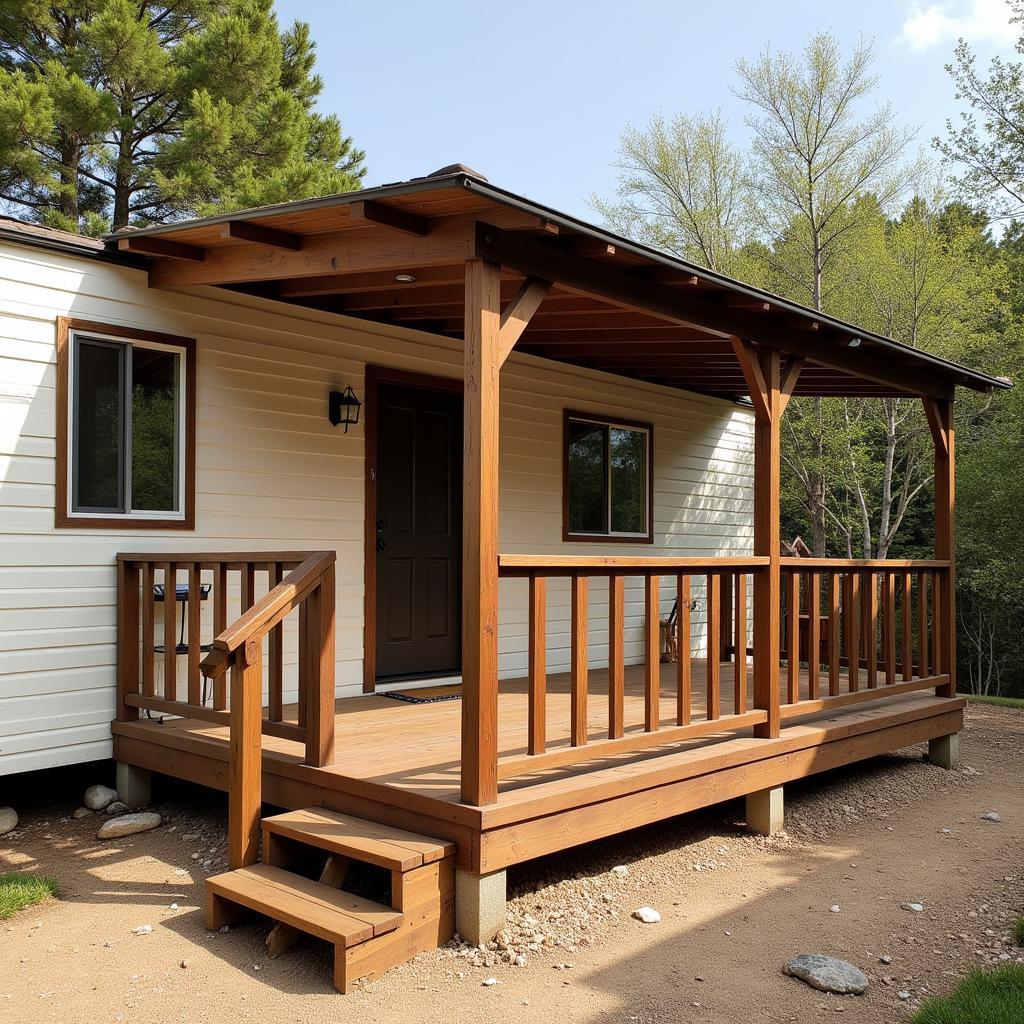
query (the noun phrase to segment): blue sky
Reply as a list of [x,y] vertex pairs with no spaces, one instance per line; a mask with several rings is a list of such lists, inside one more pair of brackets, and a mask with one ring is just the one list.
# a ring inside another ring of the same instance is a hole
[[407,179],[459,160],[501,185],[570,213],[588,217],[587,196],[612,192],[617,135],[628,122],[643,123],[657,112],[724,110],[738,143],[746,140],[742,109],[729,90],[735,60],[754,57],[764,48],[798,50],[814,30],[830,30],[846,43],[861,35],[875,42],[878,101],[891,101],[897,119],[919,129],[916,145],[925,149],[956,108],[952,84],[944,70],[959,36],[965,36],[985,61],[995,53],[1010,54],[1017,34],[1004,0],[861,0],[857,3],[720,0],[712,4],[675,0],[541,0],[368,3],[280,0],[276,4],[282,23],[300,18],[311,23],[326,86],[320,108],[340,114],[344,129],[367,151],[368,185]]

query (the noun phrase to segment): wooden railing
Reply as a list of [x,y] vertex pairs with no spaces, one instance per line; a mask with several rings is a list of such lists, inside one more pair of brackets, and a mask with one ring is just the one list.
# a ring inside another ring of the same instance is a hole
[[[528,724],[526,752],[498,756],[498,779],[702,736],[766,725],[772,700],[778,701],[781,720],[915,690],[937,688],[941,693],[949,681],[940,594],[948,582],[948,561],[781,559],[781,660],[760,670],[770,683],[755,701],[751,684],[764,653],[749,643],[752,584],[768,582],[769,558],[711,558],[500,555],[499,577],[528,580]],[[548,743],[548,581],[555,577],[570,579],[569,735]],[[608,642],[608,721],[596,737],[588,727],[589,635],[593,618],[587,611],[593,579],[603,579],[608,588],[607,633],[598,624],[595,634]],[[629,578],[641,578],[643,589],[643,722],[625,722],[625,586]],[[678,616],[678,659],[674,667],[675,708],[671,723],[661,721],[661,605],[674,597]],[[698,708],[694,699],[694,659],[701,661],[703,695]],[[693,614],[699,594],[703,637],[694,649]],[[723,715],[723,686],[731,685],[731,708]],[[671,598],[661,590],[666,577],[672,579]]]
[[[498,574],[503,578],[526,578],[529,588],[528,738],[526,755],[511,755],[498,759],[498,778],[506,778],[542,768],[553,767],[738,728],[759,726],[767,721],[767,708],[757,707],[750,694],[753,666],[747,660],[749,577],[767,572],[770,559],[754,557],[686,558],[650,556],[551,556],[501,555]],[[570,715],[568,744],[548,749],[547,678],[547,581],[555,576],[570,579]],[[592,737],[588,728],[588,610],[590,583],[598,577],[608,586],[608,719],[602,736]],[[626,722],[625,677],[625,580],[640,577],[644,596],[644,682],[642,722]],[[661,721],[661,666],[660,613],[662,580],[673,578],[678,620],[678,657],[675,667],[675,705],[671,723]],[[706,677],[703,707],[694,707],[691,626],[695,592],[701,587],[706,615]],[[731,593],[735,635],[732,646],[744,655],[735,657],[732,668],[732,712],[722,715],[723,591]]]
[[[305,745],[305,763],[320,767],[334,762],[334,717],[335,555],[334,551],[207,554],[126,554],[118,556],[118,715],[121,720],[138,717],[140,711],[220,723],[230,727],[229,859],[233,867],[251,863],[256,858],[261,786],[261,734],[295,740]],[[298,612],[294,692],[296,696],[294,720],[285,720],[285,626],[291,613]],[[263,663],[267,666],[266,715],[264,711]],[[187,618],[179,635],[178,603]],[[176,591],[183,576],[185,583],[180,602]],[[267,593],[255,598],[261,586]],[[213,609],[205,616],[203,604]]]
[[949,682],[941,593],[948,584],[949,562],[941,560],[871,560],[782,558],[781,577],[784,604],[782,654],[786,664],[781,717],[785,719],[830,707],[857,703],[902,692],[946,687]]

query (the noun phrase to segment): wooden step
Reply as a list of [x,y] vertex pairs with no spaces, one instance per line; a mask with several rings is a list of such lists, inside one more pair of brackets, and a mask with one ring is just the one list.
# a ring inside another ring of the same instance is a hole
[[365,899],[267,864],[256,864],[207,878],[206,882],[209,898],[207,923],[209,927],[217,926],[217,898],[238,904],[344,948],[351,947],[398,928],[405,920],[402,913]]
[[267,834],[281,836],[394,871],[405,872],[455,854],[455,844],[409,832],[324,808],[315,807],[292,811],[263,819],[265,850],[267,846]]

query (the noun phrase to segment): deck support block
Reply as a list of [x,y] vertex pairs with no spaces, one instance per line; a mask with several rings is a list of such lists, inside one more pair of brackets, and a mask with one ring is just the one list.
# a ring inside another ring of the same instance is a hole
[[504,870],[485,875],[481,875],[456,868],[455,889],[455,928],[463,940],[473,945],[480,945],[491,940],[504,928],[506,921],[506,906],[507,878]]
[[151,774],[149,770],[119,761],[116,764],[116,789],[120,800],[132,811],[147,806],[151,803]]
[[784,803],[783,786],[775,786],[746,795],[746,816],[747,830],[755,834],[769,836],[784,830]]
[[945,769],[950,770],[956,766],[959,758],[959,732],[929,739],[927,758],[929,762]]

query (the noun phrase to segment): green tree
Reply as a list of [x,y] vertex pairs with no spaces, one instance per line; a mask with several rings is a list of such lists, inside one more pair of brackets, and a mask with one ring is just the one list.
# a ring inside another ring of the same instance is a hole
[[66,0],[60,4],[35,0],[0,0],[0,199],[42,223],[91,232],[357,188],[364,173],[363,156],[342,133],[338,120],[314,110],[323,82],[314,74],[315,50],[306,25],[299,23],[281,32],[269,0],[183,0],[173,3],[120,0]]

